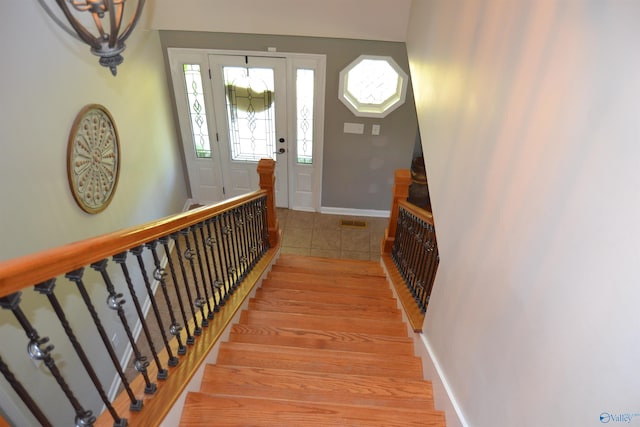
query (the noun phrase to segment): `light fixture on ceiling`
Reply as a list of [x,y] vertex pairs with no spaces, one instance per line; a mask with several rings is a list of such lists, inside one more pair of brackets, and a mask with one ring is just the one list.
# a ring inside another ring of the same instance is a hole
[[[125,41],[131,34],[141,15],[145,0],[128,0],[129,2],[136,1],[135,11],[131,17],[127,26],[122,28],[126,0],[55,0],[67,20],[70,27],[65,24],[61,18],[52,11],[46,3],[51,0],[38,0],[49,16],[62,28],[69,34],[90,46],[92,53],[100,57],[99,62],[102,66],[109,67],[114,77],[117,72],[117,66],[124,62],[121,54],[125,48]],[[92,20],[97,30],[91,31],[86,28],[82,22]]]

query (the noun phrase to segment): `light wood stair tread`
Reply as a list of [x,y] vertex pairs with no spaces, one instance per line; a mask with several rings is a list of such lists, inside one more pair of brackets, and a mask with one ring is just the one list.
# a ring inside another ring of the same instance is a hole
[[286,327],[297,327],[307,329],[315,329],[329,331],[343,332],[370,333],[380,335],[387,335],[403,337],[407,337],[407,330],[405,325],[400,322],[387,320],[365,319],[350,317],[338,317],[329,312],[325,315],[317,315],[290,313],[277,313],[269,311],[251,310],[242,312],[239,324],[268,325]]
[[323,292],[317,292],[294,289],[267,288],[261,288],[256,291],[256,297],[263,297],[268,298],[301,301],[309,301],[335,303],[339,303],[352,305],[371,306],[380,306],[386,309],[393,309],[397,308],[397,303],[392,297],[386,298],[378,297],[374,295],[365,296],[359,295],[339,295]]
[[216,364],[222,365],[251,366],[269,368],[280,368],[287,367],[294,370],[307,370],[311,372],[325,372],[377,376],[389,376],[397,378],[421,378],[422,372],[421,362],[419,358],[414,356],[394,355],[390,357],[380,357],[376,354],[360,352],[319,349],[313,351],[303,348],[235,342],[226,342],[221,344]]
[[249,306],[250,310],[255,309],[265,311],[270,311],[282,313],[291,313],[310,314],[325,315],[329,313],[337,316],[344,317],[364,318],[373,319],[401,320],[402,318],[400,310],[390,308],[373,310],[369,307],[363,306],[355,306],[346,304],[313,302],[307,301],[277,300],[261,298],[255,298],[250,301]]
[[407,337],[400,337],[384,335],[378,335],[362,333],[335,332],[319,330],[309,330],[298,328],[265,326],[261,325],[249,325],[237,324],[232,327],[229,341],[299,347],[311,349],[323,349],[377,353],[391,355],[396,354],[413,355],[413,341]]
[[387,283],[379,283],[371,282],[367,284],[358,284],[354,286],[350,285],[348,280],[339,282],[315,283],[310,280],[293,280],[286,278],[280,278],[276,279],[265,279],[262,284],[261,288],[276,288],[291,289],[320,292],[338,293],[344,295],[376,296],[384,298],[393,298],[393,294]]
[[215,394],[221,391],[226,395],[250,396],[288,400],[295,400],[317,402],[339,402],[345,404],[383,406],[394,408],[402,407],[409,409],[420,407],[433,410],[431,383],[425,381],[411,380],[405,378],[375,377],[349,374],[304,372],[294,370],[240,366],[206,365],[200,389],[202,393]]
[[291,281],[305,281],[316,284],[336,284],[345,283],[352,287],[367,287],[373,284],[388,287],[385,277],[368,275],[349,272],[326,272],[319,270],[297,268],[295,267],[285,267],[274,265],[268,275],[268,279],[276,279],[280,280],[285,279]]
[[274,426],[285,427],[324,427],[333,426],[402,427],[412,426],[419,427],[444,427],[444,412],[418,409],[380,408],[365,406],[289,401],[233,396],[212,396],[201,393],[189,393],[186,399],[184,412],[179,427],[200,427],[204,425],[232,427],[239,426],[270,427]]
[[291,254],[281,254],[277,264],[278,266],[304,268],[322,272],[325,274],[330,273],[337,273],[344,272],[348,273],[384,277],[384,273],[379,263],[374,261],[367,261],[344,259],[336,259],[320,257],[303,256]]

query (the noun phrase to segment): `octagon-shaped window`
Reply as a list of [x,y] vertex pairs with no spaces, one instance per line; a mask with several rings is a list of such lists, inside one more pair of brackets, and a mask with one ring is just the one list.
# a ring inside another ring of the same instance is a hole
[[408,76],[391,57],[386,57],[362,55],[350,64],[340,72],[339,91],[339,98],[357,117],[385,117],[404,103],[406,95]]

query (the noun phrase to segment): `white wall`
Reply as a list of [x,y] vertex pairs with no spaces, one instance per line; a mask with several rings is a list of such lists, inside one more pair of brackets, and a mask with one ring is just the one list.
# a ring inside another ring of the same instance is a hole
[[[470,426],[598,426],[600,414],[640,413],[638,367],[640,356],[640,258],[640,183],[640,24],[640,2],[631,1],[579,1],[414,0],[407,43],[441,257],[441,261],[425,325],[427,339]],[[640,425],[639,414],[627,425]]]
[[[187,198],[186,187],[173,119],[158,32],[138,29],[128,41],[123,62],[115,79],[84,46],[56,27],[34,0],[5,4],[0,27],[0,50],[2,54],[0,78],[0,261],[156,219],[181,211]],[[76,205],[67,182],[66,161],[68,136],[75,117],[82,107],[93,102],[106,106],[114,118],[120,135],[122,161],[118,186],[111,204],[98,215],[87,214]],[[73,419],[73,412],[63,393],[41,363],[37,367],[27,358],[25,333],[8,310],[0,310],[0,354],[19,379],[38,400],[54,425],[69,425]],[[89,382],[64,333],[44,297],[25,289],[22,307],[41,336],[49,336],[55,348],[53,355],[84,407],[98,412],[102,404]],[[92,361],[103,356],[104,348],[98,341],[92,321],[74,285],[60,279],[56,292],[75,332]],[[105,286],[94,274],[87,274],[86,281],[110,338],[116,329],[122,336],[116,350],[122,357],[126,340],[115,315],[102,303],[106,298]],[[21,415],[20,402],[1,375],[0,378],[0,413],[5,413],[13,425],[36,425],[29,415]],[[105,387],[109,388],[116,371],[105,363],[96,367]],[[129,301],[126,310],[130,318],[133,308]],[[74,377],[68,373],[75,368],[79,375]]]
[[[3,243],[0,247],[0,260],[9,258],[144,222],[180,211],[187,197],[173,121],[158,34],[153,31],[134,32],[123,55],[125,59],[114,79],[110,73],[86,47],[55,26],[36,2],[13,2],[4,8],[0,36],[0,48],[3,64],[0,70],[0,175],[0,233]],[[67,181],[66,162],[68,137],[74,118],[84,105],[96,103],[106,106],[114,118],[120,137],[122,161],[118,187],[111,203],[101,214],[87,215],[75,203]]]
[[213,0],[154,0],[149,2],[151,17],[150,28],[162,30],[173,30],[288,35],[394,41],[405,41],[407,25],[411,0],[260,0],[235,0],[231,1]]

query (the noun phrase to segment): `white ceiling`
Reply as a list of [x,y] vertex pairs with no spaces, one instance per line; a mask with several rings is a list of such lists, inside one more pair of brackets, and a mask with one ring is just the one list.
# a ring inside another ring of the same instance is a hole
[[158,30],[180,30],[309,36],[391,41],[405,41],[410,12],[411,0],[148,0],[146,5],[147,27]]

